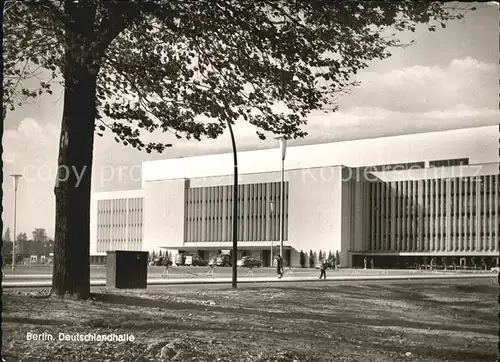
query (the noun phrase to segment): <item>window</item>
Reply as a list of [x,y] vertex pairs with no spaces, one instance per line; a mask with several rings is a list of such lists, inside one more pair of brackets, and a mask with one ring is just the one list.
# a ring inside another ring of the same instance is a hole
[[467,158],[462,158],[460,159],[456,159],[440,160],[430,161],[429,163],[429,167],[448,167],[465,165],[469,165],[469,159]]
[[366,168],[366,170],[372,172],[393,171],[411,170],[414,169],[423,169],[425,166],[425,162],[414,162],[410,163],[406,163],[392,164],[380,165],[370,166]]
[[[240,222],[240,231],[242,240],[255,241],[277,240],[279,231],[277,224],[280,212],[280,195],[281,191],[280,182],[273,182],[269,183],[239,185],[238,200],[239,200],[238,215]],[[232,202],[233,188],[229,185],[223,186],[212,186],[200,188],[192,188],[185,203],[189,205],[197,195],[205,195],[204,201],[200,206],[201,215],[186,214],[186,221],[190,230],[186,236],[188,241],[203,241],[200,236],[194,231],[204,224],[216,230],[215,241],[230,241],[231,233],[223,233],[226,224],[230,225],[232,218]],[[285,182],[284,209],[285,235],[284,237],[287,241],[287,224],[288,194],[289,190],[288,182]],[[193,202],[199,203],[198,199]]]

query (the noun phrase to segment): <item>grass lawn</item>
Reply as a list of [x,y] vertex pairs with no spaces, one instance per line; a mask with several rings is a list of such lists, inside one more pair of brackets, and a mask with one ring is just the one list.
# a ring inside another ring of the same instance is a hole
[[[4,295],[3,345],[6,361],[292,361],[496,361],[498,336],[497,301],[498,288],[494,279],[453,282],[420,282],[334,283],[292,283],[241,287],[237,292],[226,286],[164,286],[143,291],[120,291],[100,290],[88,301],[63,300],[56,298],[43,298],[11,291]],[[132,334],[136,339],[132,342],[98,342],[58,341],[58,333]],[[26,341],[27,332],[53,334],[54,341]]]

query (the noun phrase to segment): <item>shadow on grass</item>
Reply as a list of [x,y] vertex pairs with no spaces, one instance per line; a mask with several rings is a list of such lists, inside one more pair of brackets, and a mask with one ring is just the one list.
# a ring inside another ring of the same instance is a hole
[[[364,318],[362,313],[356,310],[350,311],[345,311],[340,315],[327,315],[316,312],[301,312],[289,310],[279,312],[248,308],[235,308],[216,306],[208,306],[191,303],[179,302],[171,302],[159,300],[128,296],[108,294],[94,294],[93,296],[97,302],[138,307],[157,308],[161,308],[171,310],[205,312],[240,315],[253,318],[275,318],[284,320],[295,321],[303,321],[326,322],[333,324],[347,324],[356,325],[362,328],[373,326],[420,329],[425,330],[429,328],[453,332],[468,332],[484,334],[496,333],[496,328],[495,330],[487,325],[480,327],[476,327],[472,325],[462,326],[439,323],[431,323],[412,320],[402,318],[389,312],[380,312],[374,324],[374,319]],[[326,308],[322,311],[329,312]],[[315,308],[320,312],[323,310]]]
[[[315,344],[320,338],[329,343],[341,342],[350,344],[352,337],[342,340],[342,335],[355,336],[354,340],[364,338],[365,348],[379,349],[383,353],[387,348],[402,354],[408,351],[424,356],[465,361],[494,360],[493,350],[465,346],[442,348],[434,343],[418,345],[418,341],[425,341],[417,335],[429,329],[452,332],[456,336],[466,332],[487,335],[485,341],[497,333],[490,319],[477,322],[477,314],[467,316],[460,296],[471,292],[484,293],[484,288],[449,288],[449,296],[456,296],[457,301],[438,301],[427,298],[440,288],[409,288],[378,285],[366,286],[323,286],[325,293],[318,293],[318,288],[285,286],[267,289],[258,287],[235,294],[240,296],[247,307],[238,306],[200,305],[200,301],[206,298],[217,298],[225,295],[215,295],[208,292],[205,296],[185,294],[194,302],[180,302],[161,299],[151,299],[152,295],[142,297],[119,294],[96,293],[91,296],[100,304],[82,304],[89,311],[79,312],[81,319],[77,325],[98,328],[117,328],[138,331],[143,330],[196,333],[204,335],[218,334],[223,338],[237,339],[246,335],[252,335],[263,341],[270,337],[278,341],[289,339]],[[413,313],[412,306],[422,302],[427,310],[425,316],[428,320],[439,311],[432,307],[451,311],[454,304],[460,308],[458,320],[453,321],[451,317],[442,322],[425,322]],[[30,318],[4,315],[4,322],[9,323],[55,326],[75,326],[75,321]],[[389,307],[374,308],[369,302],[373,298],[390,301],[409,300],[410,307],[398,308],[397,314]],[[391,342],[395,335],[407,333],[408,338],[415,337],[410,346]],[[285,297],[275,298],[272,304],[267,301],[259,303],[259,293],[267,296],[276,293],[288,293]],[[135,307],[156,308],[157,312],[150,315],[133,312]],[[43,304],[36,307],[31,315],[37,315],[52,305]],[[426,335],[425,340],[439,339],[448,340],[444,333],[436,336]],[[333,293],[338,294],[340,298],[329,305],[327,295]],[[317,337],[319,330],[329,332],[334,338]],[[92,311],[99,313],[103,310],[109,310],[110,314],[97,317]],[[171,315],[162,313],[162,309],[176,312]],[[80,309],[79,302],[75,302],[69,307],[76,307]],[[454,344],[461,337],[451,337]],[[223,317],[224,323],[220,323],[219,316]],[[20,302],[25,298],[15,296]],[[416,331],[404,331],[409,327]],[[269,331],[269,326],[274,326],[274,330]],[[128,307],[120,311],[120,306]],[[246,291],[251,293],[245,298]],[[276,311],[268,310],[272,306]]]
[[22,324],[39,325],[62,326],[74,325],[74,321],[59,320],[51,319],[32,318],[22,317],[13,317],[3,315],[3,323],[11,323]]

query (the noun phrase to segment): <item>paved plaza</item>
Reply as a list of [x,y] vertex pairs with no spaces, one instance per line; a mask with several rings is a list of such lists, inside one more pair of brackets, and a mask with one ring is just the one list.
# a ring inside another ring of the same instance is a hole
[[[437,270],[439,271],[380,269],[337,269],[327,271],[327,280],[335,281],[376,280],[440,279],[464,279],[488,277],[495,277],[494,273],[487,271]],[[218,267],[214,269],[213,275],[207,275],[207,267],[182,267],[170,268],[168,275],[162,277],[163,267],[148,267],[148,285],[177,284],[204,284],[208,283],[219,284],[231,283],[231,277],[232,269],[228,267]],[[325,282],[319,279],[319,270],[311,268],[287,269],[283,278],[278,279],[274,268],[253,268],[253,275],[248,275],[248,268],[238,268],[238,283],[294,282]],[[2,283],[4,288],[30,287],[51,287],[52,268],[37,266],[21,266],[14,272],[7,270]],[[106,266],[91,266],[91,286],[106,286]]]

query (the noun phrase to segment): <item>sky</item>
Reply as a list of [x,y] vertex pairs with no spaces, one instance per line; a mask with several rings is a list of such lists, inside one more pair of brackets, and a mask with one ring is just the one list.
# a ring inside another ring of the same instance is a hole
[[[339,111],[330,114],[312,113],[305,128],[309,135],[304,139],[290,141],[289,146],[330,142],[493,125],[498,124],[499,117],[498,102],[498,56],[499,52],[498,33],[498,6],[494,3],[477,4],[478,11],[468,13],[464,19],[449,23],[446,29],[430,32],[420,25],[416,32],[397,34],[404,41],[416,40],[411,47],[393,49],[390,59],[373,61],[368,68],[358,74],[357,79],[362,84],[338,99]],[[11,173],[20,173],[25,176],[20,180],[17,197],[17,233],[24,232],[30,236],[34,228],[45,228],[49,236],[53,236],[55,221],[55,199],[53,191],[57,164],[60,125],[62,113],[62,88],[50,95],[43,95],[6,116],[3,143],[4,151],[3,208],[4,231],[9,226],[13,230],[14,190]],[[111,134],[105,133],[104,137],[95,137],[92,191],[97,192],[140,188],[141,161],[230,152],[232,144],[228,133],[215,140],[192,141],[178,140],[161,132],[147,137],[160,142],[173,142],[173,147],[160,154],[148,154],[116,143]],[[238,122],[234,128],[238,151],[276,147],[276,141],[271,138],[265,141],[259,140],[252,125]]]

